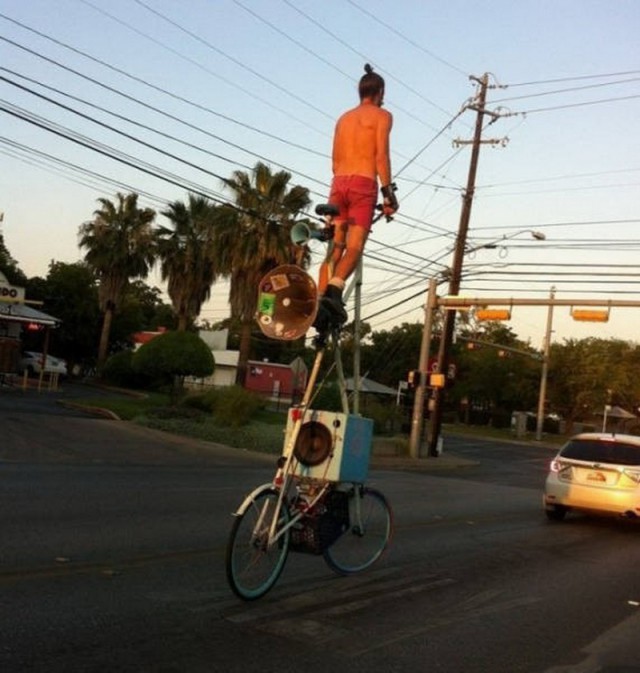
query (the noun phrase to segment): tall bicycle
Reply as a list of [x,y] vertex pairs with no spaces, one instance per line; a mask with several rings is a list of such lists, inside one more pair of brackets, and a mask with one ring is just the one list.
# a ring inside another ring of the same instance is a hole
[[[235,512],[226,551],[226,573],[231,590],[242,600],[255,600],[265,595],[275,584],[284,568],[289,551],[322,556],[332,570],[341,575],[349,575],[367,569],[379,559],[389,544],[393,526],[392,510],[384,494],[366,484],[373,429],[373,421],[349,413],[339,345],[340,326],[321,320],[317,321],[316,355],[301,404],[289,409],[282,455],[278,459],[273,480],[254,489],[242,502]],[[258,313],[258,321],[264,333],[274,338],[293,339],[304,334],[317,317],[318,305],[314,281],[301,269],[287,264],[267,274],[261,283]],[[310,406],[323,358],[329,349],[333,351],[342,394],[343,412],[312,410]],[[325,218],[325,230],[310,235],[328,241],[330,257],[333,218],[337,212],[334,206],[327,204],[316,207],[316,212]]]

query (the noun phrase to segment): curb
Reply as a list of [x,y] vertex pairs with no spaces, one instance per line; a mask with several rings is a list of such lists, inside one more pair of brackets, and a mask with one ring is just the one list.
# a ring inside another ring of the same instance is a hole
[[119,416],[110,410],[100,407],[93,407],[62,400],[56,400],[57,404],[64,407],[84,412],[92,416],[103,418],[110,420],[115,420],[119,421],[122,420]]

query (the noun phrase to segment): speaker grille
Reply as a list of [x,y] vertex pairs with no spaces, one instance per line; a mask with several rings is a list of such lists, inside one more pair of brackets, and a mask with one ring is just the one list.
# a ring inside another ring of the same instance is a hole
[[331,453],[333,446],[333,438],[328,428],[322,423],[315,421],[310,421],[302,424],[297,439],[294,449],[294,455],[303,466],[312,467],[318,465],[325,461]]

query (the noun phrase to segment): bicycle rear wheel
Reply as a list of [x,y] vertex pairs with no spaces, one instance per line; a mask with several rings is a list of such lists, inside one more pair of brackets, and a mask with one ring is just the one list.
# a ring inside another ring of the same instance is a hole
[[393,523],[392,511],[384,495],[375,489],[356,485],[349,493],[349,526],[341,536],[323,552],[324,559],[331,569],[342,575],[349,575],[366,569],[378,560],[386,548],[391,538]]
[[[251,500],[241,513],[236,515],[229,537],[226,553],[226,571],[229,584],[234,593],[243,600],[255,600],[266,594],[273,586],[283,570],[289,550],[290,532],[288,528],[272,545],[268,544],[269,531],[278,502],[278,491],[274,489],[259,492]],[[279,530],[289,522],[290,514],[286,503],[282,502],[277,526]]]

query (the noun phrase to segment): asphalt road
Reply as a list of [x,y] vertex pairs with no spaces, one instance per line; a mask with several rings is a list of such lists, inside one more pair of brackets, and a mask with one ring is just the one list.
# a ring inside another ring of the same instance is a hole
[[137,672],[394,671],[589,673],[627,673],[640,670],[640,529],[634,522],[571,517],[561,524],[549,524],[542,514],[540,493],[550,449],[448,437],[444,448],[473,460],[477,465],[455,469],[372,470],[371,481],[387,495],[394,508],[396,528],[390,551],[371,571],[349,578],[337,578],[319,557],[291,554],[281,580],[267,597],[253,603],[238,602],[229,591],[224,574],[224,549],[233,511],[245,493],[271,477],[273,459],[202,442],[193,442],[119,422],[92,418],[56,405],[53,395],[0,390],[0,672]]

